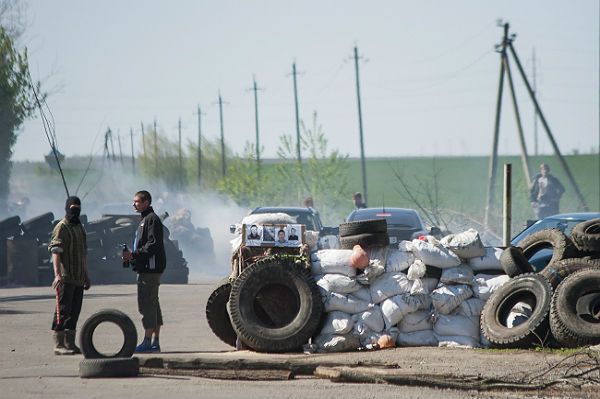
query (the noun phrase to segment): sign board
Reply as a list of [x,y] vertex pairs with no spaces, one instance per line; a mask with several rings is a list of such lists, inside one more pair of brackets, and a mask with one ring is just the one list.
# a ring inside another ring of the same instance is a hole
[[299,247],[303,244],[304,238],[305,225],[299,224],[242,224],[242,241],[244,246],[273,247]]

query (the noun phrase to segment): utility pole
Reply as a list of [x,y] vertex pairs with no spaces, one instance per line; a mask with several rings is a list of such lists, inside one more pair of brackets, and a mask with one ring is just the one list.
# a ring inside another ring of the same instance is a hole
[[296,145],[297,149],[297,155],[298,163],[300,164],[302,163],[301,152],[300,131],[299,108],[298,102],[297,83],[297,77],[296,64],[294,61],[292,70],[293,80],[294,95],[295,105],[295,110],[296,132],[296,137],[297,141]]
[[225,177],[226,175],[226,164],[225,145],[224,136],[223,113],[223,106],[222,108],[223,103],[220,91],[219,92],[218,99],[219,109],[220,123],[221,145],[221,155],[222,161],[221,159],[222,169],[222,176]]
[[122,166],[123,164],[123,155],[121,143],[121,135],[119,134],[117,134],[118,143],[120,154],[120,162]]
[[109,143],[109,139],[111,132],[110,128],[109,127],[105,133],[104,144],[104,153],[107,159],[110,160],[111,156],[110,155],[110,151],[108,143]]
[[[535,96],[539,97],[537,87],[536,63],[536,59],[535,46],[532,51],[532,89]],[[539,156],[538,145],[538,116],[536,111],[534,108],[534,152],[535,156]]]
[[143,148],[143,152],[144,158],[146,155],[146,147],[145,138],[144,125],[142,120],[141,125],[142,142]]
[[255,77],[253,75],[253,88],[251,89],[254,93],[255,122],[256,157],[257,167],[257,179],[260,180],[261,174],[260,146],[259,133],[259,129],[258,106],[258,98],[257,94],[258,90],[263,90],[258,88]]
[[198,123],[198,135],[197,158],[197,175],[198,183],[199,187],[201,187],[202,165],[202,152],[201,148],[202,144],[201,119],[201,115],[202,115],[200,106],[198,105],[197,109]]
[[178,142],[179,148],[178,152],[179,164],[179,183],[181,189],[183,187],[184,175],[183,165],[182,148],[181,124],[181,118],[179,118],[178,123]]
[[133,134],[133,130],[134,129],[130,128],[130,140],[131,148],[132,166],[132,170],[135,174],[135,158],[134,147]]
[[358,61],[359,59],[357,45],[354,48],[354,56],[356,83],[357,100],[358,110],[359,132],[360,142],[361,164],[362,178],[363,194],[364,202],[368,203],[367,181],[366,172],[366,166],[364,148],[363,123],[362,117],[361,98],[360,92],[359,69],[359,65]]
[[116,161],[115,151],[114,148],[114,144],[112,132],[109,127],[109,132],[108,130],[112,154],[112,160],[113,162]]
[[155,117],[154,119],[153,127],[154,129],[154,154],[155,172],[155,176],[159,175],[158,174],[158,149],[157,126],[157,122]]

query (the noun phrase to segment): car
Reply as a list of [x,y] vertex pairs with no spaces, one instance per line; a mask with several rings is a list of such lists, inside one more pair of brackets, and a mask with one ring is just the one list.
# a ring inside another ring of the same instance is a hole
[[[571,237],[571,232],[574,226],[582,222],[593,219],[600,218],[600,213],[596,212],[583,212],[579,213],[564,213],[551,216],[532,222],[530,221],[525,229],[516,235],[511,241],[511,246],[516,246],[528,236],[541,230],[549,228],[554,228],[563,232],[567,237]],[[542,248],[529,257],[529,261],[534,267],[536,271],[543,269],[549,262],[552,256],[552,250],[550,246]]]
[[373,219],[385,219],[387,222],[387,229],[391,246],[396,246],[400,241],[407,240],[411,240],[417,238],[422,235],[427,235],[433,232],[428,230],[420,214],[415,209],[399,208],[391,208],[369,208],[357,209],[351,212],[346,218],[346,222],[350,222]]

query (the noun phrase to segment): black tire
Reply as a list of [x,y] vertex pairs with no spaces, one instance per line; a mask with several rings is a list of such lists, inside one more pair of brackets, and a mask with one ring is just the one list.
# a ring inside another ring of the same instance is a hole
[[548,264],[572,257],[577,254],[577,250],[570,239],[561,231],[557,229],[543,229],[528,236],[519,243],[518,246],[523,249],[523,253],[526,259],[530,259],[540,250],[546,248],[552,248],[552,257],[548,263]]
[[564,259],[558,262],[551,263],[538,273],[546,278],[554,289],[567,277],[577,271],[588,268],[600,268],[600,259],[570,258],[572,259]]
[[502,253],[500,257],[500,261],[502,268],[507,275],[512,278],[518,276],[522,274],[534,272],[532,265],[528,261],[520,247],[508,246]]
[[343,237],[340,238],[340,245],[342,249],[352,249],[355,245],[359,245],[364,248],[377,247],[387,247],[389,244],[389,237],[386,231],[385,233],[366,233],[355,235]]
[[234,330],[243,343],[254,350],[262,352],[282,352],[297,351],[317,332],[323,311],[323,304],[319,290],[309,271],[289,261],[266,259],[246,268],[233,283],[227,307]]
[[600,218],[597,218],[582,222],[574,226],[572,230],[572,240],[579,250],[589,252],[593,252],[600,251]]
[[[91,359],[122,358],[127,358],[132,356],[135,350],[137,343],[137,331],[133,322],[125,313],[115,309],[104,309],[95,313],[86,320],[81,328],[80,343],[82,352],[85,358]],[[117,353],[113,355],[107,355],[99,352],[95,347],[93,341],[93,334],[98,325],[104,322],[111,322],[117,325],[122,331],[124,338],[123,345]]]
[[209,326],[215,335],[222,341],[235,348],[237,336],[231,323],[227,307],[231,291],[231,284],[228,277],[219,281],[215,289],[207,300],[206,309],[206,316]]
[[341,223],[339,226],[339,237],[345,237],[367,233],[383,233],[387,232],[387,221],[384,219],[367,219],[369,220],[364,220]]
[[553,297],[550,316],[550,325],[552,333],[558,342],[564,346],[572,348],[590,345],[600,344],[600,268],[581,270],[572,274],[559,284]]
[[116,358],[94,359],[83,359],[79,365],[79,374],[81,378],[103,378],[126,377],[135,377],[139,375],[139,359],[136,357],[131,357],[129,358]]
[[[537,274],[530,273],[522,275],[510,280],[493,293],[484,306],[481,316],[481,330],[493,347],[500,348],[529,348],[534,345],[547,345],[551,340],[551,335],[549,331],[549,314],[552,295],[552,288],[545,278]],[[518,302],[524,302],[530,305],[533,311],[528,320],[512,328],[507,327],[507,316]]]
[[24,231],[38,231],[45,228],[51,231],[52,227],[51,226],[54,219],[54,215],[52,212],[48,212],[29,219],[21,223]]

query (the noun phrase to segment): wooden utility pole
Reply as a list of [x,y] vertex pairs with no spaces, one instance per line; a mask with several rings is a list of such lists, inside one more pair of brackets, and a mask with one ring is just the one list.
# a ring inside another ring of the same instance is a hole
[[301,151],[300,130],[299,107],[298,103],[297,82],[297,75],[296,64],[294,61],[292,70],[293,82],[295,109],[296,134],[296,140],[297,157],[298,163],[302,163]]
[[120,162],[122,166],[123,164],[123,155],[121,141],[121,135],[117,133],[118,145],[120,153]]
[[261,169],[260,148],[259,129],[258,106],[258,98],[257,94],[258,90],[262,90],[257,87],[257,83],[255,78],[253,75],[253,88],[251,89],[254,93],[255,122],[255,129],[256,151],[257,173],[257,177],[259,181],[261,177]]
[[180,188],[183,187],[184,177],[183,160],[182,149],[182,145],[181,124],[181,118],[179,118],[178,123],[178,144],[179,150],[178,148],[179,168],[179,182]]
[[223,106],[222,108],[223,103],[220,91],[219,92],[218,99],[219,109],[220,123],[221,145],[221,158],[222,172],[222,176],[225,177],[226,175],[226,165],[225,144],[224,135],[223,112]]
[[131,150],[132,166],[132,170],[135,174],[135,158],[134,147],[133,134],[133,130],[134,129],[130,128],[130,140]]
[[202,149],[201,151],[202,143],[201,120],[201,115],[202,115],[200,106],[198,105],[197,109],[198,123],[198,134],[197,157],[197,179],[199,187],[201,187],[202,173]]
[[144,158],[146,155],[146,147],[145,138],[144,125],[142,120],[141,125],[142,143],[143,148],[143,152]]
[[155,176],[159,175],[158,174],[158,146],[157,127],[157,122],[155,117],[153,126],[154,128],[154,154],[155,172]]
[[[539,97],[537,86],[536,63],[536,57],[535,48],[533,48],[532,53],[532,89],[534,94]],[[537,113],[534,109],[534,155],[537,156],[539,155],[538,144],[538,118]]]
[[366,165],[364,149],[363,122],[362,118],[361,97],[360,92],[359,69],[359,59],[357,45],[354,48],[354,62],[355,66],[356,86],[357,97],[358,113],[359,128],[360,146],[361,160],[362,182],[362,186],[364,202],[368,203],[367,181],[366,170]]

